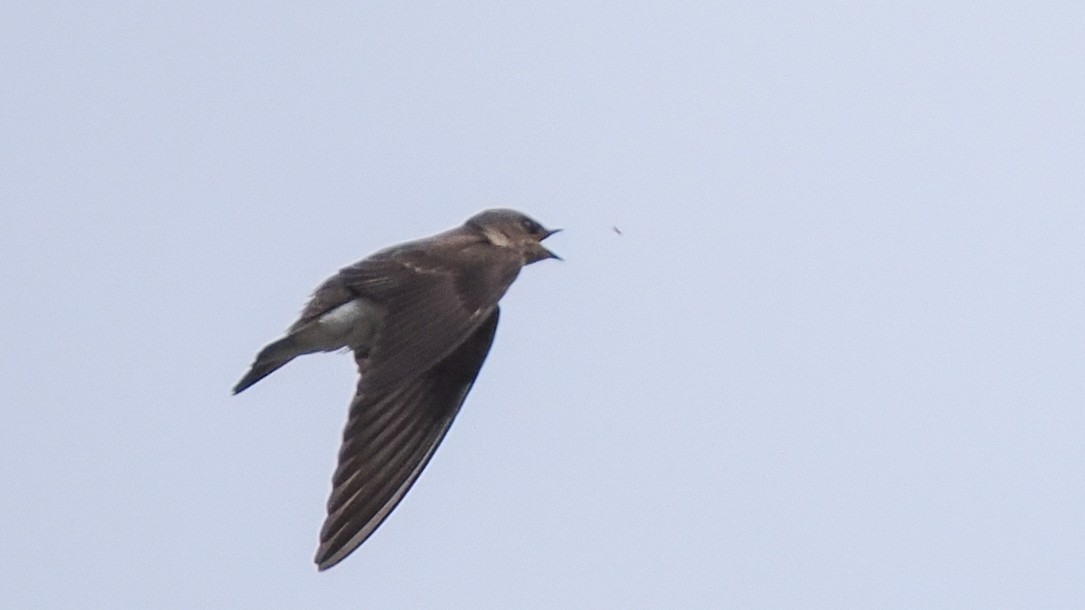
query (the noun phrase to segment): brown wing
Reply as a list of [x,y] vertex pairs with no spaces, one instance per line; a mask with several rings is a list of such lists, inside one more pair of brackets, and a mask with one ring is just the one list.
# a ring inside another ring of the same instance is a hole
[[376,341],[369,353],[362,375],[362,388],[369,395],[388,395],[442,361],[474,333],[488,317],[519,272],[522,262],[499,248],[480,248],[463,248],[443,256],[424,251],[399,251],[385,257],[375,256],[342,270],[338,277],[347,290],[384,305],[387,313]]
[[[370,536],[397,505],[415,481],[444,437],[478,374],[492,343],[499,315],[495,306],[479,327],[436,365],[416,376],[409,382],[386,393],[372,392],[364,375],[352,404],[327,509],[329,513],[321,532],[321,545],[314,560],[322,571],[342,560]],[[362,368],[373,365],[362,361]]]
[[344,285],[340,276],[336,275],[322,283],[315,291],[303,310],[298,320],[291,325],[288,332],[292,332],[319,318],[330,311],[358,297]]

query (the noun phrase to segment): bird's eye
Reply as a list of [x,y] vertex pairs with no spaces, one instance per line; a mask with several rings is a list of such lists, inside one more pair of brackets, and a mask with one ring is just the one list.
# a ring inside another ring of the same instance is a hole
[[535,234],[541,231],[541,227],[537,223],[530,219],[526,218],[521,221],[522,228],[529,234]]

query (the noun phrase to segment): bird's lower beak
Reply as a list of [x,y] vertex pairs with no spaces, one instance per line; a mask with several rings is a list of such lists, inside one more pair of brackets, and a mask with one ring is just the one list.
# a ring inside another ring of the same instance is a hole
[[[549,258],[561,261],[563,260],[561,257],[543,246],[541,243],[536,243],[537,251],[536,255],[531,262],[535,262]],[[538,240],[540,242],[561,231],[563,229],[554,229],[552,230],[547,230],[545,235]]]

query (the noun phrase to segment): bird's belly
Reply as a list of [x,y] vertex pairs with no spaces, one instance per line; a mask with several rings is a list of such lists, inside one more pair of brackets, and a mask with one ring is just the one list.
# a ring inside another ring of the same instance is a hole
[[360,298],[348,302],[326,313],[297,334],[297,339],[307,348],[314,351],[332,351],[344,348],[364,350],[370,347],[385,317],[384,309],[371,301]]

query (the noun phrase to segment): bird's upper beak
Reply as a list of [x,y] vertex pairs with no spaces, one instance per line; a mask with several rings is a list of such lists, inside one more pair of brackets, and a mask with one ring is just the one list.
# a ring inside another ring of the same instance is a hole
[[549,258],[559,260],[563,260],[561,257],[543,246],[540,242],[559,232],[563,229],[553,229],[547,231],[536,243],[529,254],[527,264],[529,264]]

